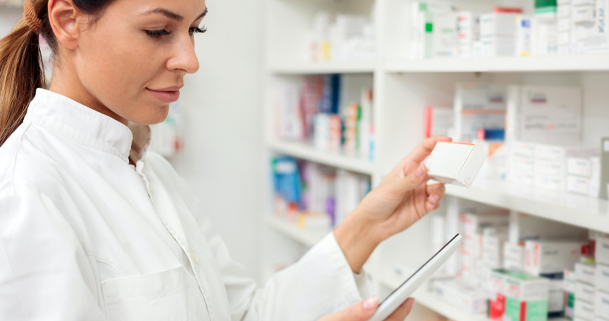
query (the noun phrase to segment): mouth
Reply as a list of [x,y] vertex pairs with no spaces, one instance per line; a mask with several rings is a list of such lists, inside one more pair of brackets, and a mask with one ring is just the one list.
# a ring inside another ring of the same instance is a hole
[[146,88],[151,95],[163,102],[170,103],[174,102],[178,100],[180,95],[180,91],[179,91],[181,87],[171,87],[167,88],[154,90],[149,88]]

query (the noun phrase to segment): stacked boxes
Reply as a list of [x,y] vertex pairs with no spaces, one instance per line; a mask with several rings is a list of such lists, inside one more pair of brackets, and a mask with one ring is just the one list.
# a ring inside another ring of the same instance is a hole
[[567,158],[567,191],[575,193],[597,197],[599,196],[601,167],[600,158],[597,150],[584,150],[577,156],[572,156]]
[[598,149],[539,144],[516,141],[511,144],[510,158],[508,168],[508,181],[521,185],[557,191],[566,191],[593,196],[598,196],[600,185],[600,158],[585,156],[598,154]]
[[516,21],[518,16],[517,14],[503,13],[489,13],[480,16],[480,33],[482,45],[482,56],[488,57],[515,56],[516,54],[516,35],[517,25]]
[[596,287],[594,303],[595,315],[595,321],[609,321],[609,237],[597,237],[595,244],[595,258],[597,263],[594,278],[594,283]]
[[484,212],[477,214],[469,213],[465,212],[460,214],[460,221],[463,227],[463,248],[461,252],[462,256],[462,266],[461,270],[466,281],[473,285],[479,285],[488,278],[487,276],[491,269],[501,268],[503,253],[501,242],[506,238],[509,221],[509,216],[503,211],[498,212]]

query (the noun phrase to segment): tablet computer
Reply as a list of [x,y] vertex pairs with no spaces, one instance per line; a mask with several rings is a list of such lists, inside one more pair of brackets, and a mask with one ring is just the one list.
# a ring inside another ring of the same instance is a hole
[[374,315],[368,321],[383,321],[390,315],[403,303],[408,299],[420,285],[449,259],[457,250],[461,242],[462,238],[458,233],[453,238],[436,253],[424,264],[398,287],[386,298],[380,303]]

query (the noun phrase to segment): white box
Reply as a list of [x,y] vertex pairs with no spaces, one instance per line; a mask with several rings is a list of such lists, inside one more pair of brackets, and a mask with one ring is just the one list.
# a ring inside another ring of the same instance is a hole
[[588,178],[584,177],[569,175],[567,178],[567,191],[570,192],[586,195],[590,194],[590,181]]
[[537,148],[537,144],[528,142],[520,141],[514,141],[511,145],[511,153],[514,155],[518,155],[524,157],[530,158],[534,158],[535,156],[536,150]]
[[572,20],[574,23],[581,24],[591,24],[595,22],[595,7],[592,5],[587,5],[585,6],[573,7],[571,12]]
[[549,176],[541,174],[536,174],[535,179],[534,186],[537,188],[550,190],[555,191],[566,191],[566,178],[564,177]]
[[609,293],[609,266],[607,265],[601,264],[597,264],[596,267],[595,272],[594,283],[598,289]]
[[525,256],[525,249],[523,244],[515,244],[508,242],[507,242],[503,244],[503,250],[504,256],[506,259],[510,259],[516,261],[522,261],[524,264]]
[[596,238],[595,247],[595,258],[597,263],[606,264],[604,265],[609,265],[609,238],[605,237],[600,237],[600,236]]
[[470,187],[486,159],[488,155],[482,148],[473,144],[442,142],[438,142],[429,157],[426,164],[429,170],[428,176],[442,183],[458,185],[459,186]]
[[532,172],[525,172],[517,170],[510,170],[508,173],[508,180],[509,182],[518,184],[521,186],[534,186],[535,184],[535,174]]
[[575,293],[576,288],[575,290],[576,282],[577,282],[575,272],[568,269],[564,271],[564,280],[563,278],[565,292],[568,292]]
[[579,262],[575,264],[575,276],[577,281],[582,282],[589,284],[594,284],[595,282],[595,272],[596,266],[593,264],[583,263],[579,263]]
[[566,175],[566,167],[564,162],[560,161],[552,161],[540,159],[535,160],[535,173],[543,176],[561,178]]
[[511,155],[510,160],[510,169],[524,172],[533,173],[535,170],[535,159],[530,157],[526,157],[515,155]]
[[434,293],[443,300],[463,310],[467,313],[474,314],[485,314],[487,310],[487,294],[483,291],[455,280],[446,281],[442,280],[434,283]]
[[526,259],[525,266],[527,272],[534,275],[550,274],[563,273],[565,269],[572,268],[579,260],[581,256],[581,248],[587,243],[582,241],[525,241]]
[[516,20],[518,16],[517,14],[501,13],[491,13],[487,14],[480,15],[480,37],[495,37],[499,36],[502,37],[509,36],[513,37],[516,32]]
[[594,306],[595,311],[595,315],[598,317],[609,317],[609,293],[606,293],[602,291],[596,291]]
[[594,303],[596,290],[594,286],[593,285],[577,281],[576,284],[575,296],[577,300],[580,300],[585,301],[590,303]]
[[463,228],[464,234],[478,234],[482,233],[485,228],[507,228],[509,224],[509,216],[507,213],[497,212],[483,212],[474,214],[465,212],[460,217],[462,225],[463,223]]
[[581,300],[578,300],[576,296],[574,307],[575,314],[575,318],[580,318],[586,320],[594,320],[595,316],[595,307],[593,303],[586,302]]
[[580,6],[591,5],[595,5],[597,0],[571,0],[571,4],[573,7]]
[[592,173],[592,167],[591,158],[569,157],[567,159],[567,173],[571,175],[576,175],[586,177],[590,177]]

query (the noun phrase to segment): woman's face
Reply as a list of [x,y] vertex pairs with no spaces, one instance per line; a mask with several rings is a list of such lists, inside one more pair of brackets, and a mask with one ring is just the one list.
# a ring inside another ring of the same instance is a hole
[[200,25],[207,11],[204,0],[116,0],[108,6],[94,23],[84,29],[78,40],[77,53],[72,55],[74,68],[82,86],[93,99],[123,120],[127,120],[142,124],[155,124],[163,121],[167,116],[170,103],[177,100],[186,74],[195,73],[199,68],[199,63],[194,50],[194,34],[202,31],[204,27]]

